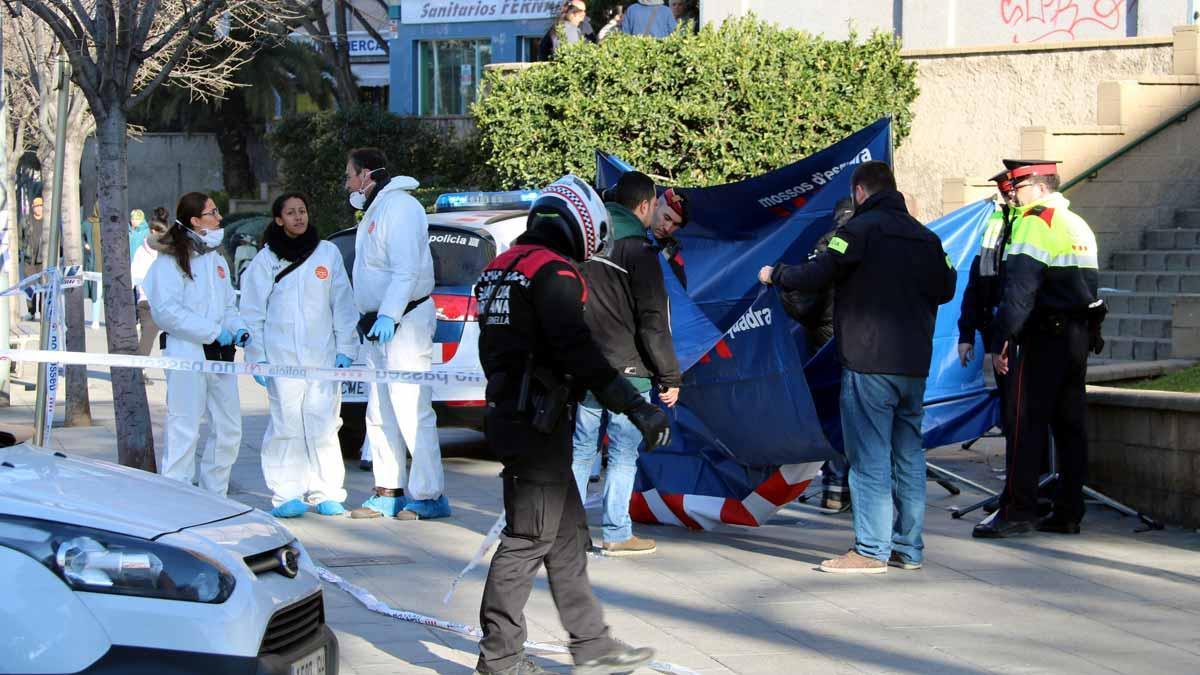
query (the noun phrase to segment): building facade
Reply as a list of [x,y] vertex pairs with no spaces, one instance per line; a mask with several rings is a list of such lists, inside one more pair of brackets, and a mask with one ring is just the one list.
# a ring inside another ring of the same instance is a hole
[[532,61],[536,58],[538,44],[551,25],[561,6],[561,0],[393,0],[390,10],[393,37],[390,41],[390,111],[403,115],[442,116],[466,115],[478,94],[484,66],[491,63]]

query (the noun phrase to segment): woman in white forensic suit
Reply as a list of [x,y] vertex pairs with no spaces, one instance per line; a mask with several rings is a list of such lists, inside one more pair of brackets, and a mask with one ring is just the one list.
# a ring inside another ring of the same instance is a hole
[[[278,366],[349,367],[357,350],[356,324],[358,317],[351,288],[341,254],[334,244],[321,240],[316,228],[309,225],[307,197],[296,192],[279,197],[273,204],[273,220],[264,233],[264,245],[242,274],[241,312],[249,326],[253,338],[246,351],[246,360]],[[345,514],[344,466],[337,433],[340,426],[340,382],[257,376],[255,380],[269,389],[270,417],[261,450],[263,474],[272,495],[273,515],[281,518],[302,517],[312,505],[322,516]]]
[[[185,194],[178,202],[175,221],[160,242],[168,249],[149,266],[143,285],[155,324],[165,333],[162,355],[185,360],[233,360],[235,345],[245,346],[251,336],[237,309],[228,263],[218,251],[222,242],[221,214],[209,196],[196,192]],[[199,427],[207,412],[212,428],[200,467],[199,487],[218,494],[227,494],[231,468],[236,459],[241,440],[241,413],[236,376],[167,370],[167,443],[159,473],[186,483],[193,482]]]

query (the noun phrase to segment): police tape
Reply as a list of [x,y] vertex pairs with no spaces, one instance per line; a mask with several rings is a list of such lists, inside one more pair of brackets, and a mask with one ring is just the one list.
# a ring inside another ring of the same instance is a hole
[[[406,622],[456,633],[470,638],[481,639],[483,635],[481,630],[469,625],[439,619],[414,612],[395,609],[379,600],[369,591],[346,580],[325,568],[317,567],[317,572],[322,580],[335,585],[352,596],[371,611]],[[648,667],[659,672],[675,675],[700,675],[694,671],[671,663],[652,661]],[[561,645],[527,641],[522,645],[528,650],[559,654],[569,654],[569,649]]]
[[[468,563],[452,581],[449,589],[443,599],[443,604],[448,604],[461,581],[476,567],[480,564],[486,555],[499,539],[506,524],[506,511],[502,509],[496,521],[486,535],[472,558]],[[594,494],[584,502],[585,511],[602,504],[602,495]]]
[[23,350],[0,350],[0,361],[8,361],[106,367],[147,368],[203,374],[274,377],[312,381],[358,382],[388,384],[406,384],[430,386],[436,400],[476,400],[482,397],[487,378],[482,372],[451,369],[443,369],[428,371],[407,371],[361,368],[330,368],[200,360],[169,357],[160,357],[63,351]]

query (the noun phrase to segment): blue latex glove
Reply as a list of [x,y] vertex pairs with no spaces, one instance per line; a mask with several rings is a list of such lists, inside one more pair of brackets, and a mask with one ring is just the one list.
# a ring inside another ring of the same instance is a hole
[[243,329],[239,329],[234,336],[234,341],[239,347],[243,347],[250,342],[250,335],[248,331]]
[[344,354],[338,353],[335,359],[335,368],[349,368],[353,363],[352,359],[348,356]]
[[[262,375],[254,375],[253,378],[258,384],[266,388],[268,385],[267,377]],[[266,365],[267,362],[263,361],[257,362],[262,365]]]
[[382,314],[378,316],[377,320],[368,333],[368,337],[376,337],[381,344],[389,342],[394,337],[396,324],[395,320],[388,316]]
[[216,340],[220,346],[230,346],[234,340],[234,335],[229,331],[225,329],[222,329]]

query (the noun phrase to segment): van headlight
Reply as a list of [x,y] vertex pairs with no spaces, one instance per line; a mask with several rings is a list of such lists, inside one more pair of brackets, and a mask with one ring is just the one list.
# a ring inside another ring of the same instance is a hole
[[216,562],[186,550],[144,539],[62,523],[0,514],[0,545],[17,550],[35,559],[57,575],[73,590],[206,603],[222,603],[229,597],[235,586],[235,578]]

